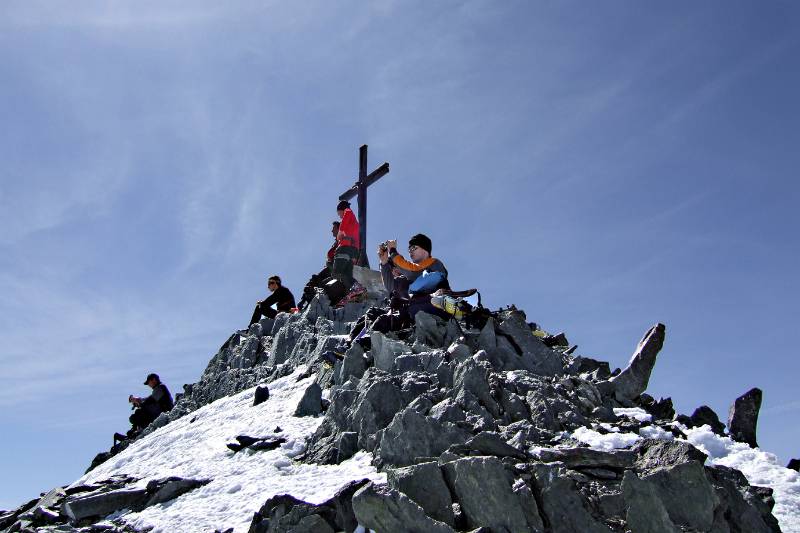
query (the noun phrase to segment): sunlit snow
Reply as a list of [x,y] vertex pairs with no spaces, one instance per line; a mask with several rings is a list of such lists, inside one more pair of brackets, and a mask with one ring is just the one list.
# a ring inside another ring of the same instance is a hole
[[[144,486],[149,480],[173,476],[198,479],[212,479],[210,483],[167,503],[152,506],[139,513],[122,513],[120,517],[138,529],[153,527],[152,533],[203,532],[233,528],[236,533],[247,532],[253,515],[269,497],[284,493],[312,503],[322,503],[349,481],[366,478],[385,483],[385,474],[378,474],[371,464],[371,454],[361,452],[339,465],[312,465],[297,463],[292,459],[304,451],[306,438],[312,434],[322,421],[322,417],[292,417],[305,389],[314,381],[314,376],[297,380],[306,367],[300,367],[293,374],[269,384],[270,396],[266,402],[253,407],[254,388],[212,403],[148,435],[77,481],[74,485],[106,479],[113,475],[126,474],[140,479],[139,485]],[[257,437],[280,436],[288,440],[279,449],[260,452],[243,451],[234,454],[225,445],[241,434]]]

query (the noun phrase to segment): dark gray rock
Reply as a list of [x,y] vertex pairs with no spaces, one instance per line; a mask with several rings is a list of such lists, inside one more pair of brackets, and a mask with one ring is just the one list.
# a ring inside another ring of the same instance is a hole
[[459,503],[466,519],[467,527],[474,528],[483,526],[500,531],[545,531],[536,507],[529,513],[524,512],[519,497],[524,498],[527,506],[535,505],[535,499],[527,497],[531,492],[521,491],[521,495],[513,490],[513,478],[497,457],[469,457],[448,463],[443,466],[446,480]]
[[717,495],[706,477],[703,466],[700,462],[693,461],[659,469],[653,473],[642,477],[642,481],[650,484],[655,493],[666,509],[672,522],[677,526],[700,531],[706,531],[710,530],[714,521],[714,510],[719,502]]
[[493,432],[481,432],[466,443],[467,448],[476,451],[480,455],[494,456],[499,457],[510,457],[521,460],[526,459],[527,455],[523,452],[507,443],[500,434]]
[[62,507],[62,511],[71,521],[75,522],[92,517],[103,517],[115,511],[126,508],[134,508],[143,505],[148,499],[147,489],[120,489],[102,493],[66,499]]
[[564,469],[556,466],[533,464],[533,471],[537,484],[541,492],[541,510],[546,518],[552,533],[611,533],[611,529],[599,519],[595,518],[589,508],[589,504],[579,490],[576,481],[569,477]]
[[321,388],[318,383],[314,382],[306,389],[294,413],[294,416],[316,416],[322,412],[321,393]]
[[363,350],[359,344],[354,343],[346,352],[336,379],[336,384],[340,385],[346,382],[350,377],[361,378],[366,370],[366,362]]
[[471,435],[465,430],[451,423],[446,422],[442,423],[430,417],[422,415],[412,408],[406,408],[395,416],[391,423],[384,430],[378,453],[381,463],[398,466],[406,466],[417,462],[417,458],[426,458],[437,457],[449,447],[454,444],[463,444]]
[[722,467],[706,467],[705,472],[716,492],[720,503],[717,508],[714,517],[714,531],[730,529],[730,531],[754,533],[770,533],[779,532],[780,528],[775,517],[771,514],[772,506],[765,502],[762,496],[755,488],[750,486],[745,477],[740,471],[731,468]]
[[791,469],[796,471],[800,471],[800,459],[792,458],[789,462],[787,466],[788,469]]
[[415,316],[415,338],[418,343],[432,347],[440,347],[445,346],[445,339],[447,331],[447,321],[439,317],[423,312],[418,312]]
[[359,523],[365,527],[380,532],[433,533],[452,533],[453,529],[448,525],[428,517],[423,509],[404,494],[387,486],[377,485],[369,483],[355,493],[352,500],[354,513]]
[[692,427],[700,427],[704,425],[709,425],[714,433],[720,435],[724,435],[725,426],[719,419],[718,415],[709,407],[704,405],[697,408],[690,417],[692,421]]
[[644,439],[635,445],[632,451],[638,455],[636,462],[637,469],[643,472],[650,473],[662,469],[689,462],[705,463],[707,455],[686,441],[668,441],[656,439]]
[[208,484],[211,480],[202,479],[198,480],[194,479],[185,479],[178,477],[170,477],[165,479],[148,481],[146,489],[150,496],[145,505],[147,507],[169,501],[197,488]]
[[650,414],[652,415],[654,420],[672,420],[675,415],[675,412],[671,398],[663,398],[658,401],[656,401],[649,395],[643,393],[640,397],[641,407]]
[[389,372],[393,371],[395,360],[398,356],[404,353],[411,353],[409,348],[403,342],[389,338],[389,337],[379,332],[372,332],[370,337],[371,341],[371,353],[375,367],[381,370]]
[[598,467],[619,470],[632,468],[639,456],[634,452],[625,450],[603,451],[582,447],[580,448],[558,448],[539,450],[538,455],[540,460],[545,463],[560,462],[570,468],[594,468]]
[[269,396],[269,388],[265,383],[256,387],[254,394],[254,400],[253,405],[256,406],[268,400]]
[[390,487],[403,493],[423,508],[426,513],[432,518],[454,527],[454,517],[452,509],[452,501],[449,489],[445,482],[440,468],[436,462],[428,462],[401,468],[387,469],[387,479]]
[[610,389],[601,387],[602,392],[612,392],[617,400],[624,403],[629,402],[639,397],[647,388],[650,376],[655,365],[657,356],[663,345],[665,337],[665,326],[659,323],[650,328],[639,343],[628,365],[621,373],[604,383],[610,385]]
[[667,511],[659,498],[659,495],[653,486],[639,479],[633,471],[626,471],[623,478],[622,487],[624,495],[626,508],[626,520],[628,529],[637,533],[679,533],[680,529],[675,526],[670,519]]
[[762,392],[759,388],[754,388],[749,391],[735,400],[729,411],[728,420],[729,431],[731,438],[739,442],[747,443],[752,447],[758,447],[756,438],[758,417],[762,399]]
[[335,518],[335,511],[328,505],[314,505],[288,495],[277,495],[267,500],[259,511],[255,513],[249,529],[249,533],[292,533],[297,532],[310,533],[335,531],[331,525]]
[[507,370],[523,369],[538,375],[553,376],[562,374],[564,370],[559,354],[546,346],[539,338],[533,335],[523,313],[513,308],[500,313],[500,319],[495,332],[496,348],[486,350],[489,355],[502,364],[501,368]]

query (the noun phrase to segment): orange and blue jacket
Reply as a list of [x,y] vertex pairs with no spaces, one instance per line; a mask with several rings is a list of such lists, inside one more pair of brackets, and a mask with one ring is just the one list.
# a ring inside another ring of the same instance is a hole
[[424,271],[433,272],[441,272],[445,278],[431,293],[440,288],[450,289],[447,279],[448,273],[443,263],[438,258],[430,257],[418,263],[415,263],[407,260],[394,249],[389,249],[390,258],[389,263],[400,271],[405,278],[411,283],[419,277]]

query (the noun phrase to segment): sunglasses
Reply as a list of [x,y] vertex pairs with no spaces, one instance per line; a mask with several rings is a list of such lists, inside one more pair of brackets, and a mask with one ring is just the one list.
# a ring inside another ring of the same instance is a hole
[[415,245],[410,245],[408,249],[409,253],[413,253],[415,250],[419,248],[419,247]]
[[278,282],[272,281],[268,281],[268,285],[276,285],[277,283]]

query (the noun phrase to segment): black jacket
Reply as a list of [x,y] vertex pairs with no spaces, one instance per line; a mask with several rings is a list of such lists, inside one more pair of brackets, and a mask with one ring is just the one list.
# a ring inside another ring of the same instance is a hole
[[276,308],[278,312],[290,312],[292,308],[296,307],[294,296],[289,289],[281,285],[262,302],[262,306],[269,307],[273,304],[277,304]]
[[154,387],[151,395],[144,399],[141,406],[148,411],[157,415],[163,412],[171,410],[173,406],[173,399],[167,387],[162,382]]

